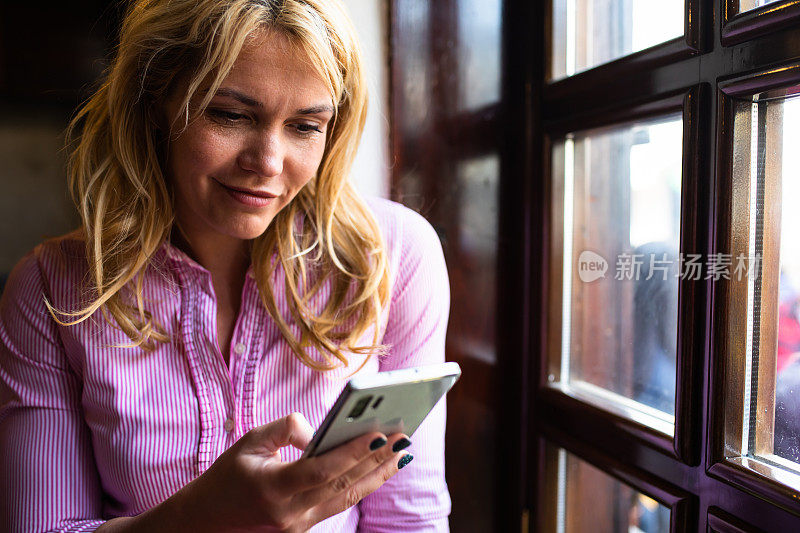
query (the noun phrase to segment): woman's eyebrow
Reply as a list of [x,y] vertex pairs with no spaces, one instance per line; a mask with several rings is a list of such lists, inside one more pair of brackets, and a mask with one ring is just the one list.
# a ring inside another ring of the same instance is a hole
[[219,88],[215,94],[215,96],[225,96],[230,97],[244,104],[252,107],[263,108],[263,104],[257,100],[240,92],[233,89],[227,88]]
[[318,105],[300,109],[297,112],[297,114],[306,115],[320,114],[327,113],[333,114],[334,112],[333,106],[326,104]]
[[[215,95],[217,96],[230,97],[248,106],[259,108],[264,108],[263,104],[257,100],[249,96],[234,89],[228,88],[220,88]],[[333,106],[328,104],[321,104],[300,109],[296,111],[297,114],[304,115],[310,115],[326,113],[334,114],[334,110]]]

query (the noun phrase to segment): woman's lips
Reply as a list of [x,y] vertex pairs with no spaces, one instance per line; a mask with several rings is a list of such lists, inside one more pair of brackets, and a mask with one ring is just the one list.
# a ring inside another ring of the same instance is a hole
[[269,205],[277,195],[264,191],[258,191],[231,187],[223,184],[217,180],[215,180],[225,191],[226,193],[239,202],[250,207],[263,207]]

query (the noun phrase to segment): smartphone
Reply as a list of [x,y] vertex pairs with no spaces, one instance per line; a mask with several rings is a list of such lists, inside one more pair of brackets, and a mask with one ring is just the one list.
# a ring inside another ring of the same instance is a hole
[[445,363],[356,376],[349,381],[328,413],[311,441],[304,451],[303,457],[314,457],[368,432],[377,431],[389,435],[395,433],[404,433],[410,437],[433,408],[458,379],[461,373],[459,365],[453,361]]

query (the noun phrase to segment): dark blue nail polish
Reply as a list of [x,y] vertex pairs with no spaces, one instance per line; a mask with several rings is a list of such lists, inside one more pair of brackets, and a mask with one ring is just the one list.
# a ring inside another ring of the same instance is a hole
[[394,444],[392,448],[393,452],[397,452],[406,448],[411,445],[411,441],[409,439],[405,438],[401,438],[401,439],[394,443]]
[[374,451],[384,446],[387,442],[386,438],[380,437],[372,441],[370,445],[370,450]]
[[398,465],[398,469],[401,469],[411,462],[413,459],[413,455],[409,454],[406,454],[399,460]]

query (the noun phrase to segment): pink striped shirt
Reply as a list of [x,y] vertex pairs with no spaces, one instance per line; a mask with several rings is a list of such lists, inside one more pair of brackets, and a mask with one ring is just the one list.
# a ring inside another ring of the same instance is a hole
[[[131,342],[121,331],[110,327],[98,315],[73,327],[60,327],[46,311],[43,295],[59,309],[79,309],[87,300],[81,289],[88,278],[83,242],[73,233],[42,243],[20,261],[8,279],[0,307],[0,531],[90,531],[112,517],[136,515],[158,504],[205,470],[246,431],[296,411],[302,413],[317,427],[345,384],[344,378],[360,360],[352,356],[350,368],[320,374],[297,361],[261,302],[252,272],[248,271],[231,343],[230,364],[226,365],[217,344],[216,303],[210,272],[167,242],[156,254],[146,275],[144,296],[154,317],[167,329],[173,339],[149,354],[139,349],[108,347]],[[449,286],[439,239],[428,223],[414,212],[383,199],[369,202],[387,243],[392,277],[391,301],[381,326],[383,342],[391,347],[386,357],[371,359],[362,371],[370,373],[443,361],[445,332],[449,307]],[[444,477],[445,403],[440,403],[411,438],[414,461],[359,504],[318,524],[313,531],[447,531],[450,501]],[[282,451],[284,460],[297,460],[302,452],[288,446]],[[275,284],[280,309],[287,310],[282,283]]]

